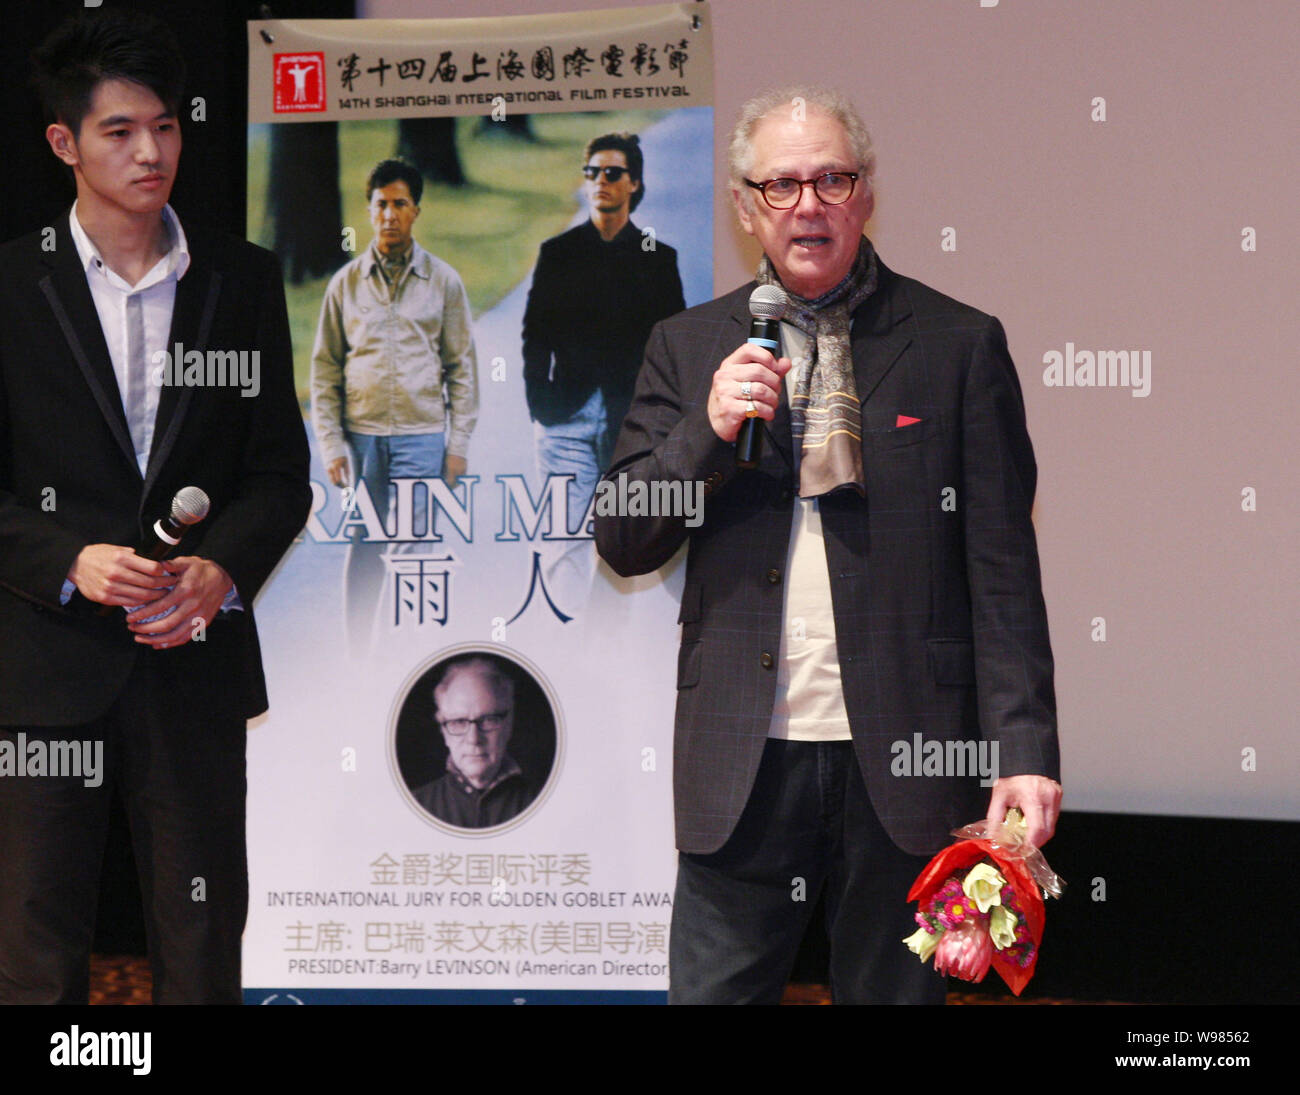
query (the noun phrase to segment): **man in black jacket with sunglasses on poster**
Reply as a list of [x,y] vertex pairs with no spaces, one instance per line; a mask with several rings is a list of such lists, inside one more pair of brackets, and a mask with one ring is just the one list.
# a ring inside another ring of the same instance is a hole
[[[636,135],[612,132],[593,139],[587,146],[583,169],[590,219],[541,245],[523,322],[524,377],[530,417],[536,422],[538,475],[573,475],[568,492],[568,533],[581,535],[581,523],[630,403],[648,335],[655,323],[685,308],[675,249],[633,223],[629,217],[644,198],[643,155]],[[549,589],[564,609],[575,612],[589,585],[594,554],[585,539],[566,543],[545,563]]]

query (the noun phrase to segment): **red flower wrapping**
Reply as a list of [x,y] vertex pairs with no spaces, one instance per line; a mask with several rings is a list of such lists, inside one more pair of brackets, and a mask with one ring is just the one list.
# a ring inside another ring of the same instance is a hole
[[[1045,911],[1038,887],[1019,857],[986,839],[962,840],[946,848],[935,856],[914,882],[908,894],[908,900],[920,902],[924,908],[937,891],[949,877],[976,864],[987,857],[995,862],[1000,872],[1014,888],[1035,948],[1034,956],[1028,965],[1022,968],[1005,958],[1001,952],[993,950],[992,965],[1017,997],[1034,974],[1045,923]],[[952,972],[961,968],[959,962]]]

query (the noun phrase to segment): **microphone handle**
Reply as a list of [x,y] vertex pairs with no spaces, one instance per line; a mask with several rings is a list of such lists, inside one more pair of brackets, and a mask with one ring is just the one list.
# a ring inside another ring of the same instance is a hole
[[[169,514],[158,519],[151,528],[151,532],[135,550],[136,554],[144,558],[156,561],[162,560],[178,546],[188,527],[173,520]],[[108,605],[99,605],[96,614],[104,618],[111,615],[118,606]]]
[[[747,418],[742,424],[736,440],[736,466],[741,469],[752,469],[758,465],[762,447],[761,418]],[[772,352],[774,356],[780,357],[780,319],[753,317],[747,343],[762,346]]]
[[173,520],[172,516],[168,515],[157,520],[152,527],[151,533],[141,545],[136,548],[136,553],[147,559],[161,560],[178,547],[188,527]]

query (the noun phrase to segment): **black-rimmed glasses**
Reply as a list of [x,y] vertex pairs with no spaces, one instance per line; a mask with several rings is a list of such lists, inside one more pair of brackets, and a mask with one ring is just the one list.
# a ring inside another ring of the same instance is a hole
[[504,727],[509,717],[510,711],[504,711],[487,714],[477,718],[462,718],[443,720],[439,720],[440,726],[450,735],[459,737],[469,733],[472,727],[484,733],[491,733],[499,731]]
[[787,210],[799,204],[804,186],[813,186],[814,192],[821,202],[827,205],[839,205],[847,201],[853,193],[859,174],[852,172],[826,172],[812,179],[801,180],[785,177],[758,182],[744,178],[746,185],[760,192],[768,206],[776,210]]

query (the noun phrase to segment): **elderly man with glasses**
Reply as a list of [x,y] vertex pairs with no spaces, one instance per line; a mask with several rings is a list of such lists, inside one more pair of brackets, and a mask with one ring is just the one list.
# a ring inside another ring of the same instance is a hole
[[480,655],[466,655],[450,661],[434,689],[435,716],[448,752],[445,775],[412,791],[416,799],[430,814],[457,828],[478,829],[501,825],[517,816],[536,798],[538,790],[506,751],[513,732],[515,682],[490,658]]
[[[569,475],[567,532],[581,536],[581,525],[630,401],[651,326],[685,307],[675,249],[638,227],[629,217],[645,197],[642,150],[635,134],[611,133],[594,138],[586,148],[583,171],[590,216],[583,224],[542,243],[523,320],[524,375],[529,412],[536,425],[538,475]],[[562,608],[577,612],[589,586],[595,554],[584,540],[549,547],[544,569],[549,591]]]
[[[689,527],[681,516],[596,516],[597,549],[620,575],[654,571],[687,542],[673,770],[678,870],[670,944],[670,1003],[778,1002],[812,909],[824,897],[834,1001],[942,1003],[945,981],[900,942],[916,928],[906,898],[911,881],[957,826],[1020,807],[1037,845],[1052,836],[1060,804],[1053,668],[1031,511],[1037,474],[1018,380],[999,321],[886,268],[863,233],[873,208],[871,139],[850,102],[826,88],[784,88],[761,94],[743,107],[731,140],[731,189],[740,224],[764,249],[755,281],[787,294],[778,353],[746,339],[754,283],[656,326],[607,477],[704,483],[704,519]],[[738,467],[737,436],[747,418],[761,421],[761,450],[753,467]],[[956,762],[975,754],[993,757],[992,773]]]

